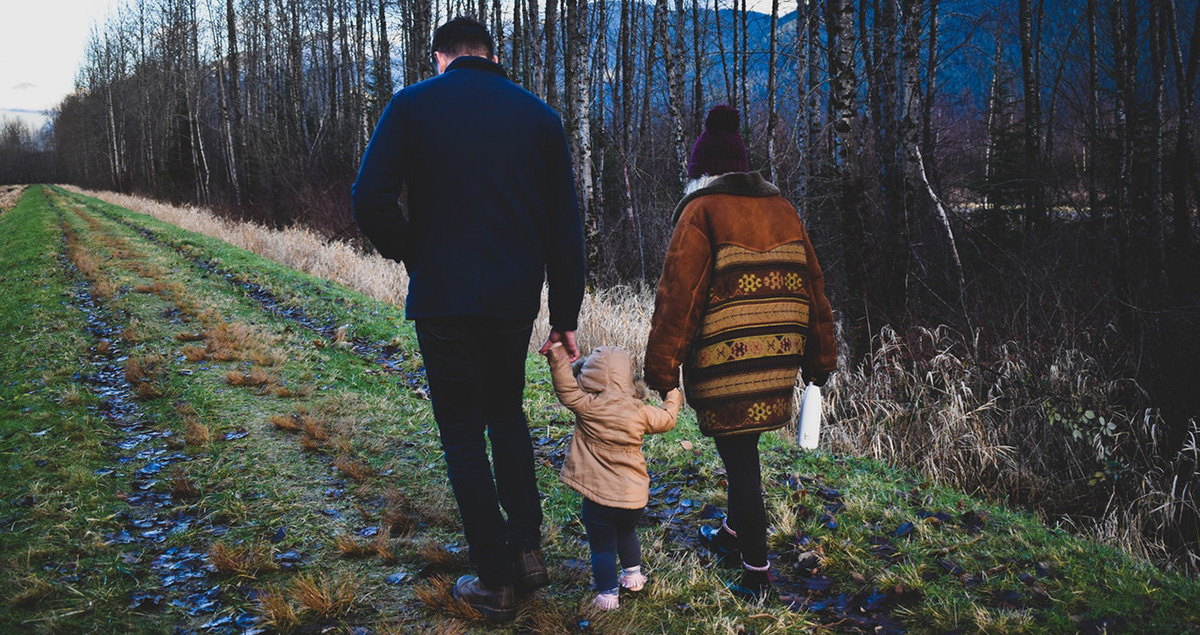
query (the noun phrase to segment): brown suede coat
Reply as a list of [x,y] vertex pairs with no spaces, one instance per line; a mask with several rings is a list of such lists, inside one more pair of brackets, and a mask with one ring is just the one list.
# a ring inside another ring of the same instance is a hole
[[794,207],[757,173],[732,173],[721,176],[680,202],[675,214],[677,221],[660,278],[645,359],[645,382],[653,389],[662,391],[677,387],[682,365],[688,402],[696,409],[701,431],[710,437],[779,428],[792,419],[792,397],[798,370],[810,373],[835,371],[837,363],[832,311],[824,292],[822,273],[806,231]]
[[642,448],[643,435],[665,432],[673,428],[682,402],[682,395],[677,391],[670,393],[661,408],[648,405],[635,396],[631,357],[625,350],[617,347],[598,347],[587,357],[577,381],[561,345],[551,348],[549,356],[554,387],[560,401],[577,415],[576,426],[560,476],[562,481],[596,503],[623,509],[640,509],[648,503],[649,478]]

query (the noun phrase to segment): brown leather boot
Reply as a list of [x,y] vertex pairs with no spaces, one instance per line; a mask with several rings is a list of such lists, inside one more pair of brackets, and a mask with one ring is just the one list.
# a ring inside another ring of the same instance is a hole
[[457,580],[453,590],[454,597],[463,601],[478,611],[487,619],[494,622],[505,622],[513,620],[516,614],[516,604],[513,586],[490,587],[481,582],[476,575],[464,575]]
[[549,576],[543,559],[541,549],[533,550],[512,553],[512,559],[516,589],[523,591],[531,591],[549,584]]

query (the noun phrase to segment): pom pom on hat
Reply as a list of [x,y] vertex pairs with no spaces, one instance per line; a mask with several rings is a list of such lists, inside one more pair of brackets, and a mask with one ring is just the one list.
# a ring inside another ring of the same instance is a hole
[[732,172],[749,172],[749,167],[744,143],[738,130],[740,122],[740,114],[738,110],[728,105],[717,105],[710,110],[705,121],[705,129],[701,134],[693,147],[689,160],[687,173],[689,178],[698,178],[704,175],[712,176]]

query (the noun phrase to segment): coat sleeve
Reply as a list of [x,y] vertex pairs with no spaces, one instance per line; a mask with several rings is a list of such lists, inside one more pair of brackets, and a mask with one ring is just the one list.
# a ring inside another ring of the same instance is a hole
[[837,347],[831,306],[824,291],[823,274],[806,230],[803,238],[807,256],[808,279],[811,305],[811,314],[809,332],[806,342],[804,356],[802,363],[803,372],[807,376],[817,373],[831,373],[837,369]]
[[585,271],[583,245],[582,221],[577,200],[570,156],[565,133],[559,118],[555,114],[551,119],[549,138],[551,142],[548,160],[549,235],[545,244],[544,253],[549,291],[548,304],[550,325],[561,332],[577,330],[579,311],[582,303]]
[[351,191],[353,214],[360,230],[383,256],[401,262],[407,251],[408,233],[408,219],[399,201],[405,185],[404,139],[402,133],[403,103],[402,92],[392,98],[381,117],[366,148],[356,180]]
[[677,388],[669,392],[661,407],[647,405],[642,408],[647,420],[646,425],[646,433],[651,434],[664,433],[674,428],[682,403],[682,394]]
[[552,348],[548,357],[551,370],[552,382],[559,401],[566,407],[578,415],[586,412],[591,408],[596,396],[583,390],[574,376],[564,348],[560,345]]
[[690,350],[706,306],[712,263],[712,248],[706,225],[700,213],[700,198],[688,205],[677,224],[669,245],[655,299],[655,307],[648,339],[644,365],[644,376],[646,383],[651,389],[662,391],[673,389],[679,385],[679,368]]

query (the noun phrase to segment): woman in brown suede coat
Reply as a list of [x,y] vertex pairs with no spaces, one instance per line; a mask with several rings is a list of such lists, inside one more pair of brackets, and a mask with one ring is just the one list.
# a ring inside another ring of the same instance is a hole
[[743,567],[741,583],[728,585],[736,594],[757,600],[770,589],[766,543],[766,515],[762,495],[758,448],[760,433],[784,426],[792,420],[794,390],[798,374],[820,386],[837,367],[832,312],[824,291],[822,274],[807,233],[794,207],[781,196],[778,189],[749,168],[738,126],[738,111],[719,105],[709,112],[704,131],[693,148],[688,173],[693,180],[675,212],[676,223],[660,279],[645,360],[645,382],[653,389],[664,392],[677,386],[682,365],[687,402],[696,410],[701,433],[713,437],[728,476],[728,515],[720,529],[701,528],[701,542],[725,557],[740,554]]

